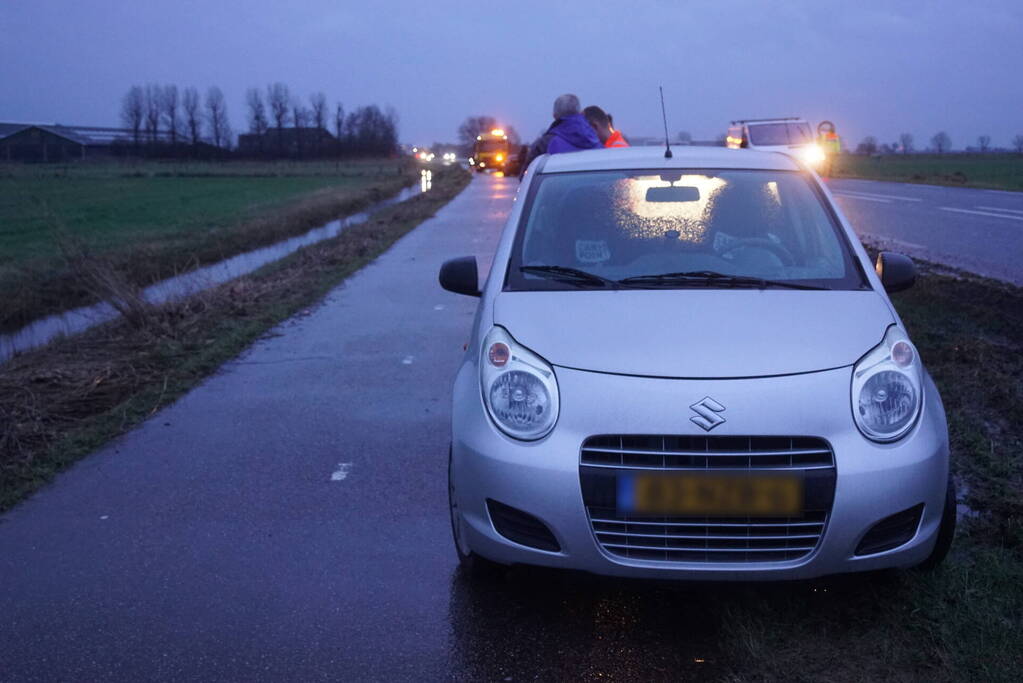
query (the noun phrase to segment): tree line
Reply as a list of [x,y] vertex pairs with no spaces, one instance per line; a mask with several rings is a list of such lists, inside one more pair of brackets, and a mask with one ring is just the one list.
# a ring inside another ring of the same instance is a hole
[[[891,144],[879,143],[877,138],[873,136],[867,136],[856,147],[856,153],[872,155],[877,153],[888,154],[908,154],[916,151],[914,136],[910,133],[901,133],[897,141]],[[951,137],[944,131],[939,131],[930,138],[930,147],[924,150],[936,153],[940,155],[951,151],[952,145]],[[991,152],[991,135],[979,135],[975,146],[968,146],[965,150],[983,153]],[[1011,141],[1012,149],[1019,154],[1023,154],[1023,134],[1017,134]]]
[[180,152],[187,148],[217,152],[231,150],[233,135],[228,116],[226,99],[218,86],[209,87],[203,101],[195,87],[187,87],[181,92],[176,85],[149,84],[145,86],[133,85],[121,99],[121,121],[123,126],[130,131],[132,144],[136,152],[151,155],[163,155],[169,152]]
[[386,156],[395,153],[398,143],[398,116],[392,108],[382,110],[376,105],[361,106],[346,114],[340,102],[329,108],[324,92],[311,94],[307,103],[291,93],[285,84],[276,81],[263,89],[250,87],[246,93],[247,132],[239,136],[237,146],[230,123],[226,99],[218,86],[209,87],[203,99],[195,87],[180,89],[175,85],[133,85],[121,99],[121,123],[128,132],[136,154],[154,156],[246,156],[264,158],[321,158],[347,156]]

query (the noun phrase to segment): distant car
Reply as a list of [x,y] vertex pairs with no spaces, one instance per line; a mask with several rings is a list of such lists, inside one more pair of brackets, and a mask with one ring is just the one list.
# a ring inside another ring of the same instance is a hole
[[810,166],[816,168],[826,160],[826,153],[816,142],[808,122],[798,118],[781,118],[774,119],[738,120],[731,123],[726,139],[726,146],[733,149],[751,149],[763,151],[778,151],[796,156]]
[[909,258],[882,252],[874,266],[821,182],[798,161],[780,154],[693,147],[676,149],[670,160],[657,148],[637,147],[540,156],[527,170],[481,293],[474,257],[450,260],[439,271],[444,289],[481,297],[471,337],[453,388],[449,486],[452,531],[459,559],[469,570],[519,562],[630,577],[751,580],[790,579],[941,562],[950,547],[955,525],[955,494],[950,476],[947,425],[940,397],[886,292],[909,288],[916,274]]

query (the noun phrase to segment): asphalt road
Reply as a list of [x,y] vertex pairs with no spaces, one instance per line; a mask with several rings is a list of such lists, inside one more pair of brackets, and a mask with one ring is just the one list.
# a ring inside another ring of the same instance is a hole
[[709,675],[715,668],[715,623],[706,621],[687,590],[595,580],[573,575],[519,570],[503,581],[475,584],[457,571],[445,500],[450,388],[477,302],[442,291],[436,283],[437,267],[448,257],[477,253],[487,266],[518,181],[479,176],[455,201],[330,295],[320,307],[285,324],[176,404],[58,477],[54,483],[0,519],[0,681],[168,680],[518,680],[615,677],[649,680]]
[[847,217],[861,236],[912,256],[1023,285],[1023,193],[860,180],[830,179],[827,183]]

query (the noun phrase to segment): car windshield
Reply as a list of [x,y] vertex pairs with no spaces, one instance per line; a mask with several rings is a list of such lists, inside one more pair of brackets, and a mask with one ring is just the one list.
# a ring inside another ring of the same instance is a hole
[[624,282],[624,286],[688,287],[783,286],[806,288],[859,289],[865,286],[847,243],[805,176],[794,171],[717,171],[675,170],[671,171],[618,171],[562,173],[539,176],[513,248],[506,285],[510,289],[602,288]]
[[503,151],[507,146],[507,142],[502,140],[487,140],[479,141],[477,144],[478,149],[483,152],[496,152]]
[[748,124],[748,128],[751,145],[760,146],[806,144],[812,142],[812,135],[808,124],[804,122],[797,123],[778,123]]

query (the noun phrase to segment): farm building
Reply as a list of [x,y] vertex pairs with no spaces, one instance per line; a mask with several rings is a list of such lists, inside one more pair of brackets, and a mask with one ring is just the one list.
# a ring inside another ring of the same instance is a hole
[[[129,149],[132,144],[132,132],[126,129],[45,124],[0,122],[0,161],[55,162],[107,157]],[[166,133],[161,132],[161,142]]]

